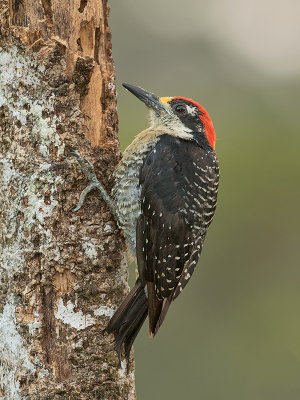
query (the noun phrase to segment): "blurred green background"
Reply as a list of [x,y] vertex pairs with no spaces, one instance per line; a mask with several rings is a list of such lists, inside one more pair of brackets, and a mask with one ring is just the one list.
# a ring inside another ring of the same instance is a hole
[[187,0],[115,1],[111,3],[110,22],[117,79],[120,126],[119,136],[122,150],[131,142],[134,136],[147,126],[146,111],[142,103],[120,86],[122,82],[139,85],[161,96],[183,96],[192,98],[206,107],[213,120],[217,136],[217,151],[221,168],[221,177],[218,206],[215,219],[209,231],[199,265],[187,288],[171,307],[162,329],[154,340],[149,339],[146,324],[138,337],[135,347],[137,396],[139,400],[169,399],[242,400],[300,400],[300,235],[299,231],[300,109],[300,1],[275,2],[264,0],[242,1],[238,0],[206,1]]

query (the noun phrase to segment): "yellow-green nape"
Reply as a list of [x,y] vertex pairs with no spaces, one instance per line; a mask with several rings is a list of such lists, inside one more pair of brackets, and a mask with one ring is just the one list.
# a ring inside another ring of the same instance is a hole
[[174,97],[161,97],[159,98],[160,102],[165,103],[169,103],[173,98]]

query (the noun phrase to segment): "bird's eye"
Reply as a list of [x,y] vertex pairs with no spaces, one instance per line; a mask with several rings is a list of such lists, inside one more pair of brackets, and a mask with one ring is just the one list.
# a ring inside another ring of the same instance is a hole
[[181,104],[179,104],[174,107],[174,108],[176,112],[180,114],[184,114],[186,112],[186,108],[185,105]]

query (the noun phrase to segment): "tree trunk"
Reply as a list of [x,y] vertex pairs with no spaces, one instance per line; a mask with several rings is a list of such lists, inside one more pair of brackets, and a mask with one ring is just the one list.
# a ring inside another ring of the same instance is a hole
[[91,193],[80,211],[72,213],[81,191],[88,183],[75,158],[69,156],[70,151],[77,150],[93,163],[100,179],[109,191],[112,184],[110,176],[120,156],[118,144],[115,81],[108,24],[108,6],[106,0],[0,0],[0,156],[1,176],[0,211],[1,227],[0,248],[0,399],[135,399],[133,371],[127,375],[124,364],[119,368],[111,337],[102,332],[117,305],[128,289],[126,263],[124,259],[124,242],[108,209],[97,193]]

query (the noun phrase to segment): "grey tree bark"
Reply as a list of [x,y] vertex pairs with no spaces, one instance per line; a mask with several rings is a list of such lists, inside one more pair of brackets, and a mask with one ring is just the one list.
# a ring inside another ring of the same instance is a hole
[[69,156],[70,151],[77,150],[94,164],[97,174],[108,190],[112,187],[111,173],[120,156],[117,134],[117,122],[115,80],[108,23],[109,8],[106,0],[0,0],[0,186],[0,221],[0,399],[135,399],[133,369],[127,376],[124,364],[119,368],[111,337],[102,333],[107,321],[128,289],[124,242],[108,209],[96,193],[90,193],[82,210],[72,213],[81,192],[87,183],[76,160]]

